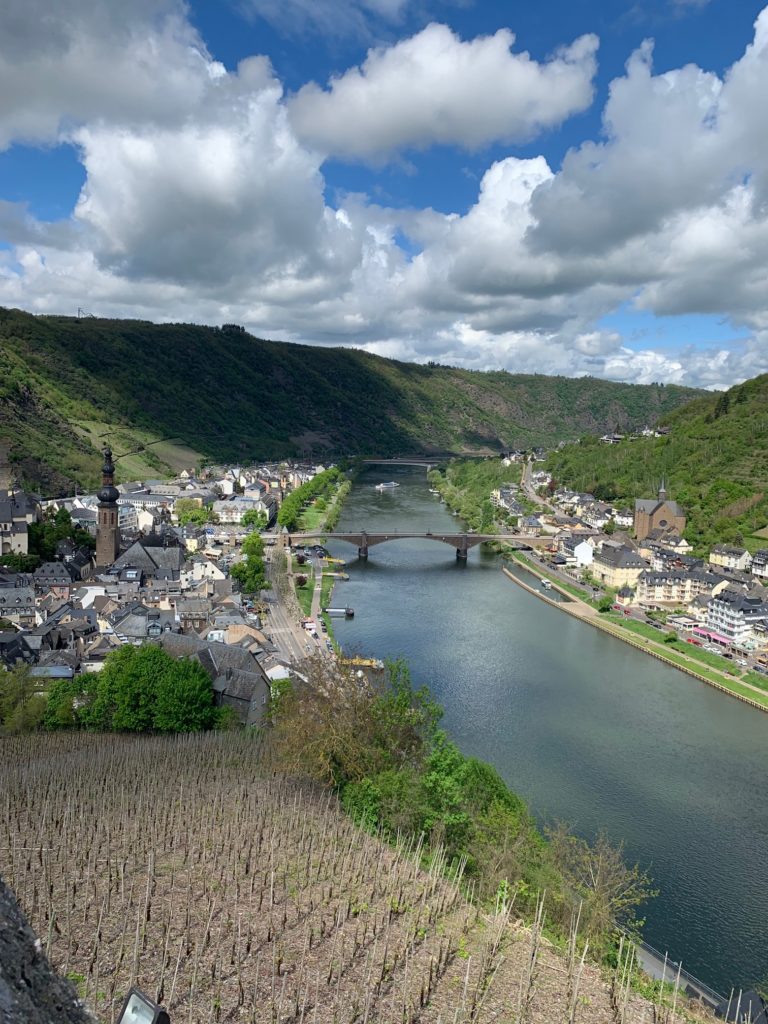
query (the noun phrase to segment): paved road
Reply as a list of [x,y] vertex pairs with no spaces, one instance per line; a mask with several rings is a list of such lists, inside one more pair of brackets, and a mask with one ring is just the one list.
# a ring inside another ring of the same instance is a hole
[[539,505],[546,505],[547,503],[534,489],[532,482],[533,462],[526,461],[523,465],[523,471],[521,481],[522,490],[527,498],[531,501]]
[[273,584],[273,589],[265,593],[265,599],[270,611],[264,624],[265,632],[271,635],[280,655],[292,662],[303,660],[307,655],[306,635],[297,619],[297,614],[292,612],[280,598],[275,583],[272,555],[266,560],[267,576]]

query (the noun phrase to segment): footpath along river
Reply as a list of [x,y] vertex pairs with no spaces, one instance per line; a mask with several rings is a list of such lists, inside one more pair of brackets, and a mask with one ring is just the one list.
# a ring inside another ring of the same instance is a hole
[[[407,659],[416,684],[426,683],[445,709],[444,726],[463,751],[493,763],[511,787],[525,798],[540,821],[565,820],[580,834],[590,838],[602,829],[615,841],[624,841],[626,857],[648,869],[661,894],[646,907],[645,939],[726,996],[732,987],[748,986],[768,976],[768,717],[552,608],[503,577],[500,558],[474,548],[466,565],[456,564],[454,550],[438,542],[411,540],[373,546],[366,564],[347,543],[329,541],[330,553],[348,560],[349,581],[337,584],[333,603],[353,606],[356,617],[333,625],[344,652]],[[423,532],[458,528],[459,523],[429,490],[423,470],[375,466],[356,480],[336,529]],[[381,493],[375,483],[393,479],[401,486]]]

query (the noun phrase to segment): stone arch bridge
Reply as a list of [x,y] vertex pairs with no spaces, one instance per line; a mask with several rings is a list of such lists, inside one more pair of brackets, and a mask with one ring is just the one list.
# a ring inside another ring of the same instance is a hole
[[453,547],[459,560],[466,560],[469,549],[486,541],[502,540],[506,543],[532,547],[540,547],[551,543],[551,537],[545,536],[538,537],[525,535],[468,533],[456,533],[439,531],[422,533],[393,531],[385,532],[368,532],[364,530],[355,532],[325,532],[292,533],[284,538],[286,545],[297,546],[310,542],[318,542],[326,538],[345,541],[356,546],[359,558],[366,559],[371,547],[387,542],[411,539],[430,540],[439,542]]

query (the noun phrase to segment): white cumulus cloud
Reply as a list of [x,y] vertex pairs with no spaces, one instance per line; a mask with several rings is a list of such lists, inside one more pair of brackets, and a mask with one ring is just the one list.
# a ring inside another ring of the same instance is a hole
[[65,3],[52,3],[48,0],[4,0],[0,12],[0,149],[15,141],[31,143],[52,143],[74,126],[100,119],[140,122],[171,122],[193,110],[206,90],[208,79],[224,70],[209,59],[203,43],[187,19],[182,0],[69,0]]
[[321,151],[343,158],[375,159],[409,147],[420,149],[439,143],[474,149],[495,141],[524,141],[590,105],[598,39],[588,34],[560,50],[547,62],[539,63],[524,52],[511,52],[515,36],[505,28],[492,35],[463,41],[445,25],[431,24],[418,34],[388,47],[370,50],[364,64],[332,80],[327,91],[309,83],[289,103],[291,121],[300,139]]
[[[323,159],[329,153],[373,161],[404,148],[445,143],[469,147],[528,136],[590,103],[596,41],[586,36],[542,63],[511,50],[512,32],[463,42],[442,25],[379,51],[322,90],[314,85],[288,100],[267,58],[256,55],[229,72],[212,60],[176,0],[73,0],[65,5],[9,0],[0,17],[0,140],[67,141],[76,146],[87,178],[72,216],[56,223],[40,222],[22,204],[0,200],[0,234],[12,248],[0,250],[0,303],[43,312],[75,312],[79,305],[101,315],[208,322],[239,321],[261,336],[320,344],[356,345],[389,356],[473,367],[723,386],[768,369],[768,18],[764,10],[742,57],[722,76],[694,65],[656,74],[649,43],[630,56],[625,73],[611,84],[600,137],[572,149],[559,168],[540,155],[522,160],[511,151],[485,168],[473,205],[463,214],[378,206],[366,195],[343,195],[330,203]],[[602,319],[621,307],[671,316],[702,312],[730,320],[736,341],[703,347],[631,343]],[[357,7],[394,20],[403,8],[394,0],[373,0]],[[77,56],[92,54],[94,67],[82,67]]]

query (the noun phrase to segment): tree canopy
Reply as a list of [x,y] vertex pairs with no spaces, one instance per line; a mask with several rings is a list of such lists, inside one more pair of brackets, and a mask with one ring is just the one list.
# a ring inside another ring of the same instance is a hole
[[218,516],[210,509],[200,505],[194,499],[186,498],[179,498],[176,502],[174,508],[180,526],[191,524],[196,525],[204,525],[210,522],[218,522]]
[[[161,648],[150,643],[137,647],[126,645],[109,655],[101,672],[84,677],[82,707],[75,711],[75,719],[88,728],[96,730],[138,732],[154,731],[167,732],[189,732],[213,727],[215,717],[211,680],[199,663],[189,659],[174,659]],[[54,712],[62,720],[66,715],[63,702]]]
[[42,691],[44,681],[31,675],[31,669],[26,665],[18,664],[7,672],[0,671],[0,734],[8,734],[33,731],[41,725],[46,705],[46,698]]
[[270,585],[266,578],[265,568],[263,559],[264,545],[259,533],[251,533],[244,541],[241,548],[243,559],[232,566],[230,574],[240,585],[243,592],[253,594],[265,589],[269,589]]

